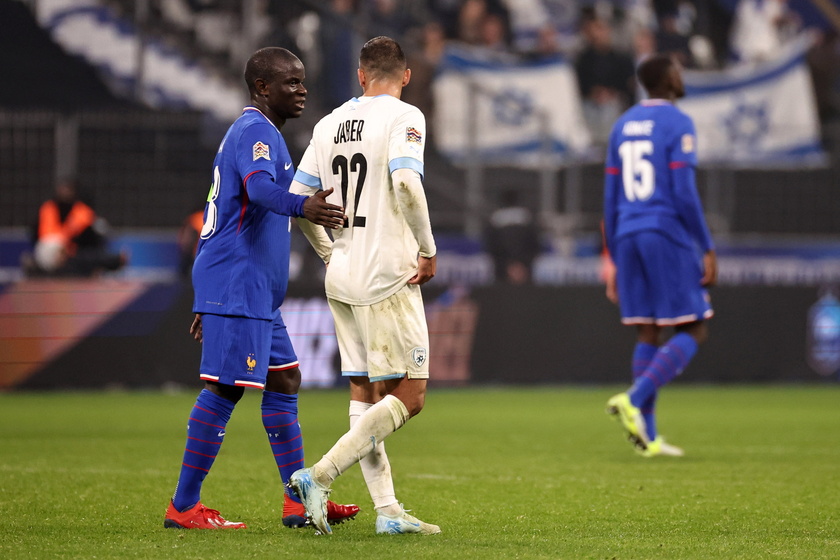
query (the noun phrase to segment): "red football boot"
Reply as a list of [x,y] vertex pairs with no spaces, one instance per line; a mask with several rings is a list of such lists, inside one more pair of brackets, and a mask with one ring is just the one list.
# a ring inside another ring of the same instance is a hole
[[169,528],[194,529],[242,529],[246,528],[245,523],[228,521],[220,516],[219,511],[207,508],[199,502],[193,507],[183,512],[179,512],[171,501],[165,515],[164,527]]
[[[284,502],[282,524],[289,528],[301,528],[307,525],[307,521],[305,509],[302,503],[294,501],[288,495],[284,495]],[[355,504],[345,505],[337,504],[331,501],[327,501],[327,520],[330,525],[335,525],[354,518],[361,509]]]

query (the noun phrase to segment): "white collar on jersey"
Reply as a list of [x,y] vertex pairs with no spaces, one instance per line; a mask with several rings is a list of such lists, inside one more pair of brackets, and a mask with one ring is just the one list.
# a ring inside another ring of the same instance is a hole
[[671,105],[673,103],[669,100],[658,98],[653,99],[645,99],[640,102],[641,105],[646,106]]
[[280,131],[272,121],[266,116],[257,108],[253,106],[246,106],[243,110],[243,115],[245,111],[255,111],[257,112],[265,118],[267,122],[273,126],[278,132],[279,133]]

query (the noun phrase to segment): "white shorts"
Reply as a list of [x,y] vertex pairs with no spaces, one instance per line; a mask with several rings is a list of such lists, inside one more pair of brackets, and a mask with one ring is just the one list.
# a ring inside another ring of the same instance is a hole
[[371,382],[406,377],[410,379],[429,379],[428,331],[420,286],[407,284],[400,291],[386,299],[371,305],[357,306],[330,299],[328,301],[335,323],[335,327],[341,359],[342,376],[367,376]]

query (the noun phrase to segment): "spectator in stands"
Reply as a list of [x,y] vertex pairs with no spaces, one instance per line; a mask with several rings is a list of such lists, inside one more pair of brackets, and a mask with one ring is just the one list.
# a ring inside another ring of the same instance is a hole
[[483,0],[465,0],[461,7],[458,16],[458,40],[468,44],[477,44],[480,42],[481,28],[481,23],[483,19],[487,14],[487,3]]
[[462,0],[426,0],[427,7],[430,14],[433,14],[435,19],[440,23],[443,28],[444,34],[447,39],[455,40],[459,38],[459,19],[462,6]]
[[482,19],[480,23],[479,34],[479,46],[490,51],[502,52],[506,52],[510,50],[507,37],[506,22],[500,14],[496,13],[488,13]]
[[356,69],[358,65],[353,29],[350,24],[356,10],[355,0],[331,0],[329,11],[323,14],[319,36],[322,55],[322,62],[319,75],[321,97],[320,101],[325,109],[329,110],[341,104],[356,93]]
[[[507,37],[508,19],[508,12],[501,0],[464,0],[458,15],[458,40],[470,45],[480,45],[487,46],[488,39],[492,40],[495,31],[491,28],[500,25],[503,31],[502,36]],[[488,20],[488,16],[492,16],[493,20]],[[488,29],[488,21],[490,29]]]
[[446,47],[446,41],[443,26],[436,21],[431,21],[418,28],[414,28],[410,34],[414,39],[411,50],[407,53],[407,65],[411,70],[412,74],[410,83],[404,88],[401,99],[406,102],[417,107],[426,117],[428,144],[434,142],[434,97],[432,89],[435,74]]
[[582,30],[585,46],[578,56],[575,65],[583,102],[584,115],[596,144],[605,144],[613,123],[618,117],[635,99],[634,63],[630,55],[613,47],[611,23],[589,13],[584,19]]
[[511,188],[502,193],[501,207],[491,214],[485,237],[485,245],[494,262],[495,282],[519,285],[531,283],[533,264],[540,251],[540,239],[538,226],[531,211],[521,203],[519,190]]
[[696,66],[689,44],[689,37],[681,32],[678,26],[678,20],[676,12],[662,14],[659,18],[659,22],[658,29],[655,36],[656,46],[656,50],[660,53],[670,55],[680,62],[683,67],[692,68]]
[[117,271],[127,263],[126,253],[113,253],[108,250],[106,234],[107,224],[103,218],[98,217],[90,205],[82,201],[79,195],[77,183],[71,179],[62,179],[56,184],[54,197],[43,203],[40,208],[34,234],[34,254],[24,256],[23,266],[26,273],[32,275],[71,276],[93,276],[105,271]]
[[561,52],[561,48],[559,34],[556,28],[553,25],[547,24],[540,27],[537,31],[537,35],[533,51],[528,53],[535,58],[550,58],[558,56]]
[[829,29],[820,32],[814,45],[808,54],[808,62],[812,77],[819,116],[822,123],[834,122],[840,119],[840,36],[836,31]]
[[409,13],[406,12],[405,2],[400,2],[397,0],[366,0],[361,13],[367,17],[367,36],[390,35],[394,35],[401,36],[411,27],[412,21]]
[[737,6],[730,38],[730,46],[735,60],[743,62],[759,62],[772,59],[781,47],[784,39],[784,29],[794,24],[794,15],[787,9],[787,0],[740,0]]

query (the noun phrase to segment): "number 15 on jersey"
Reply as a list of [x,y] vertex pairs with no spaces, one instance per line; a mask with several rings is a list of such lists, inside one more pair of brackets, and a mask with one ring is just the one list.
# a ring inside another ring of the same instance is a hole
[[622,142],[618,149],[622,162],[622,179],[625,195],[629,202],[647,200],[653,195],[655,187],[655,172],[653,164],[646,156],[652,156],[654,147],[650,140],[634,140]]

